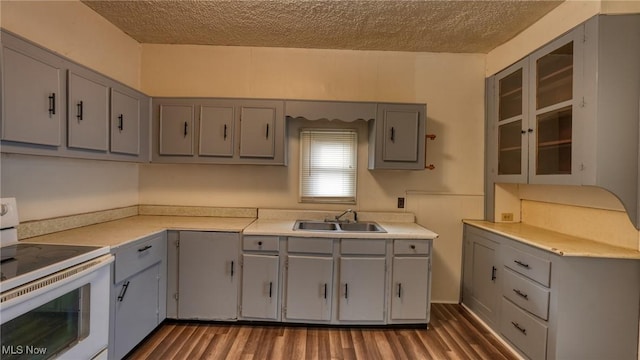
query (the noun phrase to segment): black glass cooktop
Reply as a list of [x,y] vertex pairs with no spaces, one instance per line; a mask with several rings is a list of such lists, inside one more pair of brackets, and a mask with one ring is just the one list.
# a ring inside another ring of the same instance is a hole
[[101,247],[86,246],[47,244],[19,243],[19,244],[12,245],[0,248],[0,252],[5,253],[15,252],[13,258],[7,259],[0,262],[0,281],[5,281],[54,264],[89,252],[100,248]]

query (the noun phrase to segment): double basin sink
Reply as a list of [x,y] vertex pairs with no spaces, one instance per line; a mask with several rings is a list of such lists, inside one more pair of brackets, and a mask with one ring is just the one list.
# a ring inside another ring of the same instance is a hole
[[303,220],[298,220],[295,224],[293,230],[313,231],[332,232],[364,232],[387,233],[381,226],[374,222],[334,222]]

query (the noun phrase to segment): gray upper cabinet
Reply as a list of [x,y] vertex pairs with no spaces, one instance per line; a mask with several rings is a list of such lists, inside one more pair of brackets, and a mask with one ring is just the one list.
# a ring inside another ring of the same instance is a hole
[[194,106],[184,105],[161,105],[159,109],[160,114],[159,123],[160,121],[159,150],[160,154],[165,155],[185,155],[189,156],[193,155],[193,143],[194,139],[193,135],[194,123]]
[[149,147],[149,134],[150,98],[127,86],[6,31],[2,30],[2,72],[2,124],[1,128],[2,152],[62,157],[139,162],[148,161]]
[[154,98],[153,103],[153,121],[154,145],[153,162],[230,164],[249,164],[286,165],[286,149],[284,109],[284,102],[280,100],[196,98]]
[[579,27],[548,44],[524,59],[495,75],[493,92],[494,96],[489,131],[493,132],[492,137],[497,143],[493,150],[490,170],[497,182],[549,184],[580,184],[580,154],[576,151],[580,148],[579,125],[576,120],[577,110],[581,105],[580,88],[583,63],[583,47],[584,29]]
[[234,152],[235,114],[235,110],[232,104],[221,104],[214,106],[201,106],[200,110],[199,155],[204,156],[232,157]]
[[111,151],[113,152],[136,155],[140,153],[140,102],[138,98],[121,90],[112,89],[111,96]]
[[103,83],[95,78],[74,72],[69,69],[68,76],[68,146],[74,148],[102,151],[106,152],[108,150],[109,98],[109,88]]
[[240,157],[249,158],[273,158],[275,154],[275,146],[274,135],[276,132],[276,118],[277,110],[274,104],[266,104],[263,106],[256,104],[254,105],[243,105],[240,109],[241,114],[240,139]]
[[62,60],[40,49],[26,46],[3,32],[2,37],[2,77],[3,103],[2,140],[41,145],[56,146],[61,146],[61,117],[64,113],[63,107],[64,99],[62,91],[61,76]]
[[369,169],[393,169],[420,170],[425,168],[425,148],[426,106],[422,104],[378,104],[376,121],[370,122],[369,131]]
[[600,15],[594,17],[534,52],[529,56],[493,77],[489,103],[488,138],[493,143],[486,145],[490,152],[487,163],[487,174],[490,182],[599,186],[610,191],[620,199],[636,227],[640,228],[639,195],[638,187],[639,167],[638,139],[640,112],[638,102],[640,92],[640,14]]

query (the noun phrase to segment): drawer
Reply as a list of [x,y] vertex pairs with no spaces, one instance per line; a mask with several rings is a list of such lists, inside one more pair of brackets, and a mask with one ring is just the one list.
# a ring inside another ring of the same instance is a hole
[[333,253],[333,239],[329,238],[309,238],[289,237],[288,239],[287,246],[288,252],[307,253],[329,254]]
[[362,239],[341,239],[341,254],[352,254],[375,255],[384,255],[386,252],[386,240],[382,239],[378,240]]
[[500,330],[503,335],[530,359],[534,360],[545,359],[547,346],[547,326],[522,310],[512,303],[504,298],[502,298],[502,309],[500,324]]
[[394,240],[394,254],[400,254],[405,255],[416,254],[425,255],[429,254],[429,249],[430,241],[424,240]]
[[503,280],[503,296],[510,300],[518,306],[543,319],[548,321],[549,300],[550,290],[508,269],[505,268]]
[[516,249],[512,247],[506,246],[504,248],[504,265],[509,268],[529,278],[534,280],[547,287],[550,285],[550,271],[551,265],[550,261]]
[[118,283],[123,280],[133,275],[162,260],[166,254],[165,237],[163,232],[162,234],[154,235],[116,249],[115,253],[114,276],[114,283]]
[[279,237],[273,236],[243,236],[243,250],[256,251],[279,251]]

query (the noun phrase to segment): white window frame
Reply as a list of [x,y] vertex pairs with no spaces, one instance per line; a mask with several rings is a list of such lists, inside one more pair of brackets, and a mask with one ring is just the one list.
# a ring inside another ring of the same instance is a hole
[[[307,129],[300,129],[300,165],[299,192],[300,202],[307,203],[331,203],[356,204],[357,182],[357,167],[358,133],[356,129],[330,129],[326,128],[318,129]],[[325,155],[332,155],[339,156],[332,160],[323,157],[318,152],[325,141]],[[348,151],[340,153],[339,142],[350,147]],[[333,134],[335,143],[333,148],[328,147]],[[318,136],[314,141],[310,137],[314,135]],[[313,156],[317,156],[316,161],[312,161]]]

